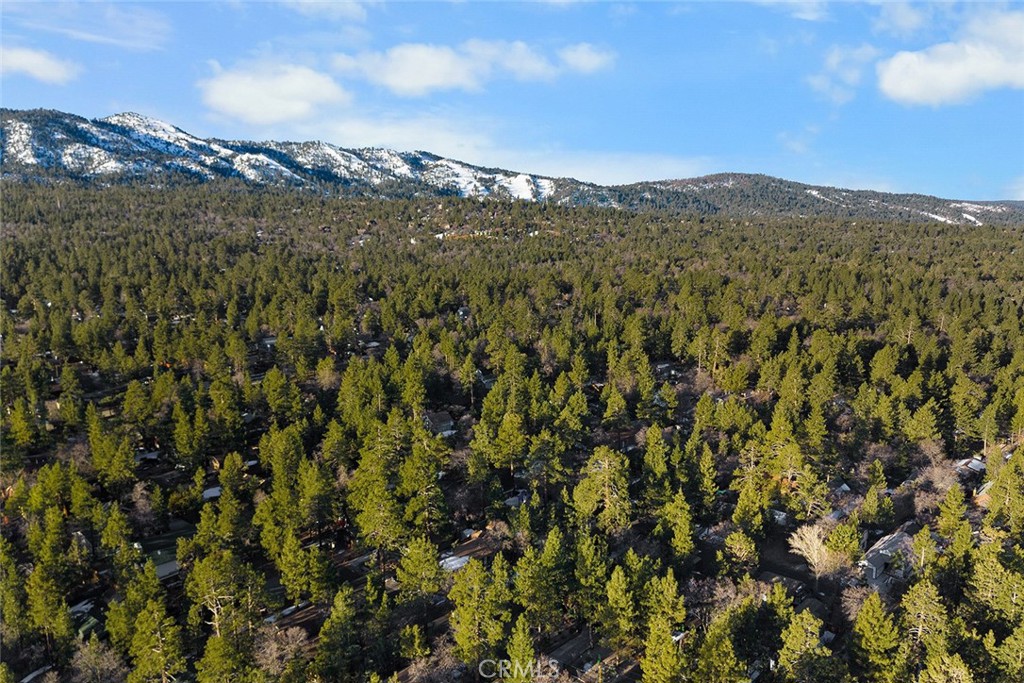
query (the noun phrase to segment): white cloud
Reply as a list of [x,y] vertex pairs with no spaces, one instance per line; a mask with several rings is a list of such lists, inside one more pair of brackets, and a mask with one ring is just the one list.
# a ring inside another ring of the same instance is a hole
[[575,45],[565,47],[559,51],[559,57],[568,68],[581,73],[592,73],[603,69],[611,65],[615,57],[613,53],[601,50],[588,43],[580,43]]
[[521,81],[542,80],[549,80],[557,76],[558,70],[549,60],[522,41],[488,41],[473,39],[463,44],[461,51],[472,61],[480,65],[481,70],[489,76],[495,72],[505,71],[514,78]]
[[366,2],[361,2],[357,0],[280,0],[282,5],[308,17],[334,20],[357,21],[363,21],[367,18]]
[[797,132],[783,131],[777,135],[777,139],[786,149],[794,154],[803,155],[811,151],[811,145],[820,133],[820,127],[816,125],[806,125],[803,129]]
[[448,112],[430,112],[408,116],[396,115],[375,116],[365,112],[350,112],[323,122],[309,122],[296,128],[301,137],[322,139],[343,147],[379,146],[404,151],[423,150],[470,164],[557,177],[570,177],[600,184],[624,184],[646,180],[693,177],[715,171],[713,161],[705,157],[692,158],[662,154],[579,150],[525,145],[512,149],[504,142],[509,136],[505,126],[499,121],[482,117],[451,116]]
[[20,73],[46,83],[61,85],[68,83],[76,77],[80,70],[79,66],[71,62],[60,59],[45,51],[16,47],[0,46],[0,70],[4,75]]
[[828,17],[827,7],[827,3],[821,0],[751,0],[756,4],[772,6],[777,7],[786,11],[795,18],[807,21],[821,21]]
[[915,6],[908,2],[902,2],[875,0],[879,6],[879,15],[875,20],[873,26],[876,31],[901,36],[909,36],[924,26],[928,19],[930,10],[927,6]]
[[166,44],[172,34],[172,26],[164,14],[148,7],[125,5],[107,2],[35,2],[31,3],[4,3],[4,18],[21,27],[55,33],[79,41],[110,45],[131,50],[146,51],[160,49]]
[[407,97],[422,96],[432,91],[457,89],[476,90],[480,88],[488,66],[447,46],[424,44],[401,44],[381,53],[362,53],[356,57],[345,55],[336,55],[333,64],[340,71],[359,74],[371,82],[384,86],[396,94]]
[[349,112],[326,121],[313,124],[305,131],[307,136],[320,138],[343,147],[382,147],[403,151],[423,150],[470,163],[486,163],[495,145],[488,131],[494,128],[493,122],[471,119],[452,118],[442,114],[430,112],[406,116],[394,114],[375,115],[368,112],[355,113]]
[[822,71],[807,78],[807,82],[812,88],[826,97],[834,104],[841,105],[853,99],[856,88],[861,81],[864,67],[878,56],[879,52],[874,46],[863,44],[857,47],[832,46],[826,54]]
[[965,102],[988,90],[1004,88],[1024,89],[1024,12],[989,12],[970,21],[959,40],[937,44],[920,51],[902,51],[877,65],[879,87],[887,97],[903,104],[935,106]]
[[347,104],[351,97],[329,76],[304,66],[283,64],[261,64],[224,71],[214,62],[215,75],[196,83],[202,92],[204,103],[212,110],[247,123],[265,125],[305,119],[313,115],[322,104]]
[[563,48],[558,55],[562,61],[558,64],[522,41],[488,41],[472,39],[456,47],[419,43],[400,44],[382,52],[365,52],[357,55],[339,54],[334,57],[333,66],[341,72],[358,75],[403,97],[420,97],[435,91],[452,90],[477,91],[488,81],[503,75],[522,81],[549,81],[566,72],[590,73],[610,65],[615,56],[584,43]]

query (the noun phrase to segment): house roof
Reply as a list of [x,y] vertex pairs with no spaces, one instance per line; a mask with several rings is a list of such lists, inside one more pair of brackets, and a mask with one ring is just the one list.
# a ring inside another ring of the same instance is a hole
[[446,411],[437,411],[435,412],[426,412],[424,416],[425,420],[431,425],[438,426],[453,423],[453,417]]
[[865,553],[862,563],[866,563],[876,567],[882,567],[892,559],[897,553],[911,554],[913,538],[903,530],[898,530],[881,538]]

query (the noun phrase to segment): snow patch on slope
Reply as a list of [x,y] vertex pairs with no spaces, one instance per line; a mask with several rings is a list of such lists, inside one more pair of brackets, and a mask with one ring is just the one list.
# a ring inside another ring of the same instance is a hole
[[1007,207],[1002,205],[985,205],[967,202],[950,203],[950,207],[955,208],[963,209],[974,212],[987,212],[1002,213],[1007,211]]
[[9,121],[3,129],[3,137],[2,152],[4,157],[10,156],[20,163],[33,165],[39,163],[34,151],[32,141],[32,128],[27,123],[19,121]]
[[506,176],[498,180],[498,184],[509,192],[515,199],[530,200],[535,200],[539,192],[531,176],[524,174],[520,174],[512,177]]
[[61,157],[61,162],[64,167],[79,173],[102,174],[118,173],[125,169],[125,165],[104,149],[79,143],[73,143],[64,148]]
[[233,167],[245,178],[254,181],[285,178],[289,180],[302,183],[302,179],[275,161],[262,154],[241,153],[231,159]]
[[321,171],[326,171],[343,178],[355,178],[369,176],[374,176],[378,184],[382,178],[382,174],[367,163],[355,155],[323,142],[317,142],[308,145],[284,146],[274,146],[290,154],[298,163],[305,167]]
[[406,178],[414,178],[414,174],[410,165],[402,156],[393,150],[378,148],[365,148],[357,150],[357,154],[361,155],[367,162],[383,168],[386,171],[391,174]]
[[445,158],[437,161],[430,163],[430,167],[422,176],[424,180],[440,187],[451,187],[457,190],[463,197],[486,196],[491,192],[481,181],[477,173],[472,169],[460,163]]

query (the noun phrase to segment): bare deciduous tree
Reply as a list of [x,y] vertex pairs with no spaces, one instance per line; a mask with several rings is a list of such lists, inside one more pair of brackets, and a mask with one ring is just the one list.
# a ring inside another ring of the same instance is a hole
[[827,532],[821,524],[809,524],[799,528],[790,535],[789,543],[792,550],[805,558],[815,578],[815,591],[820,578],[837,570],[842,564],[841,554],[834,551],[826,545]]
[[70,682],[75,683],[122,683],[127,679],[128,668],[119,654],[111,647],[94,636],[89,640],[80,644],[71,661]]
[[299,627],[292,627],[281,629],[273,625],[263,625],[257,635],[256,661],[260,669],[274,676],[280,676],[285,670],[290,662],[303,654],[309,644],[309,637],[305,630]]

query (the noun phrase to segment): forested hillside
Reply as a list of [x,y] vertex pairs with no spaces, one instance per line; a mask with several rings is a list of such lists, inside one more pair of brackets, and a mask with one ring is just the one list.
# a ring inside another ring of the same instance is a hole
[[95,681],[512,681],[1017,682],[1024,678],[1024,298],[1024,227],[802,218],[735,218],[451,198],[381,201],[212,185],[166,189],[4,183],[2,189],[2,537],[0,543],[0,680]]

